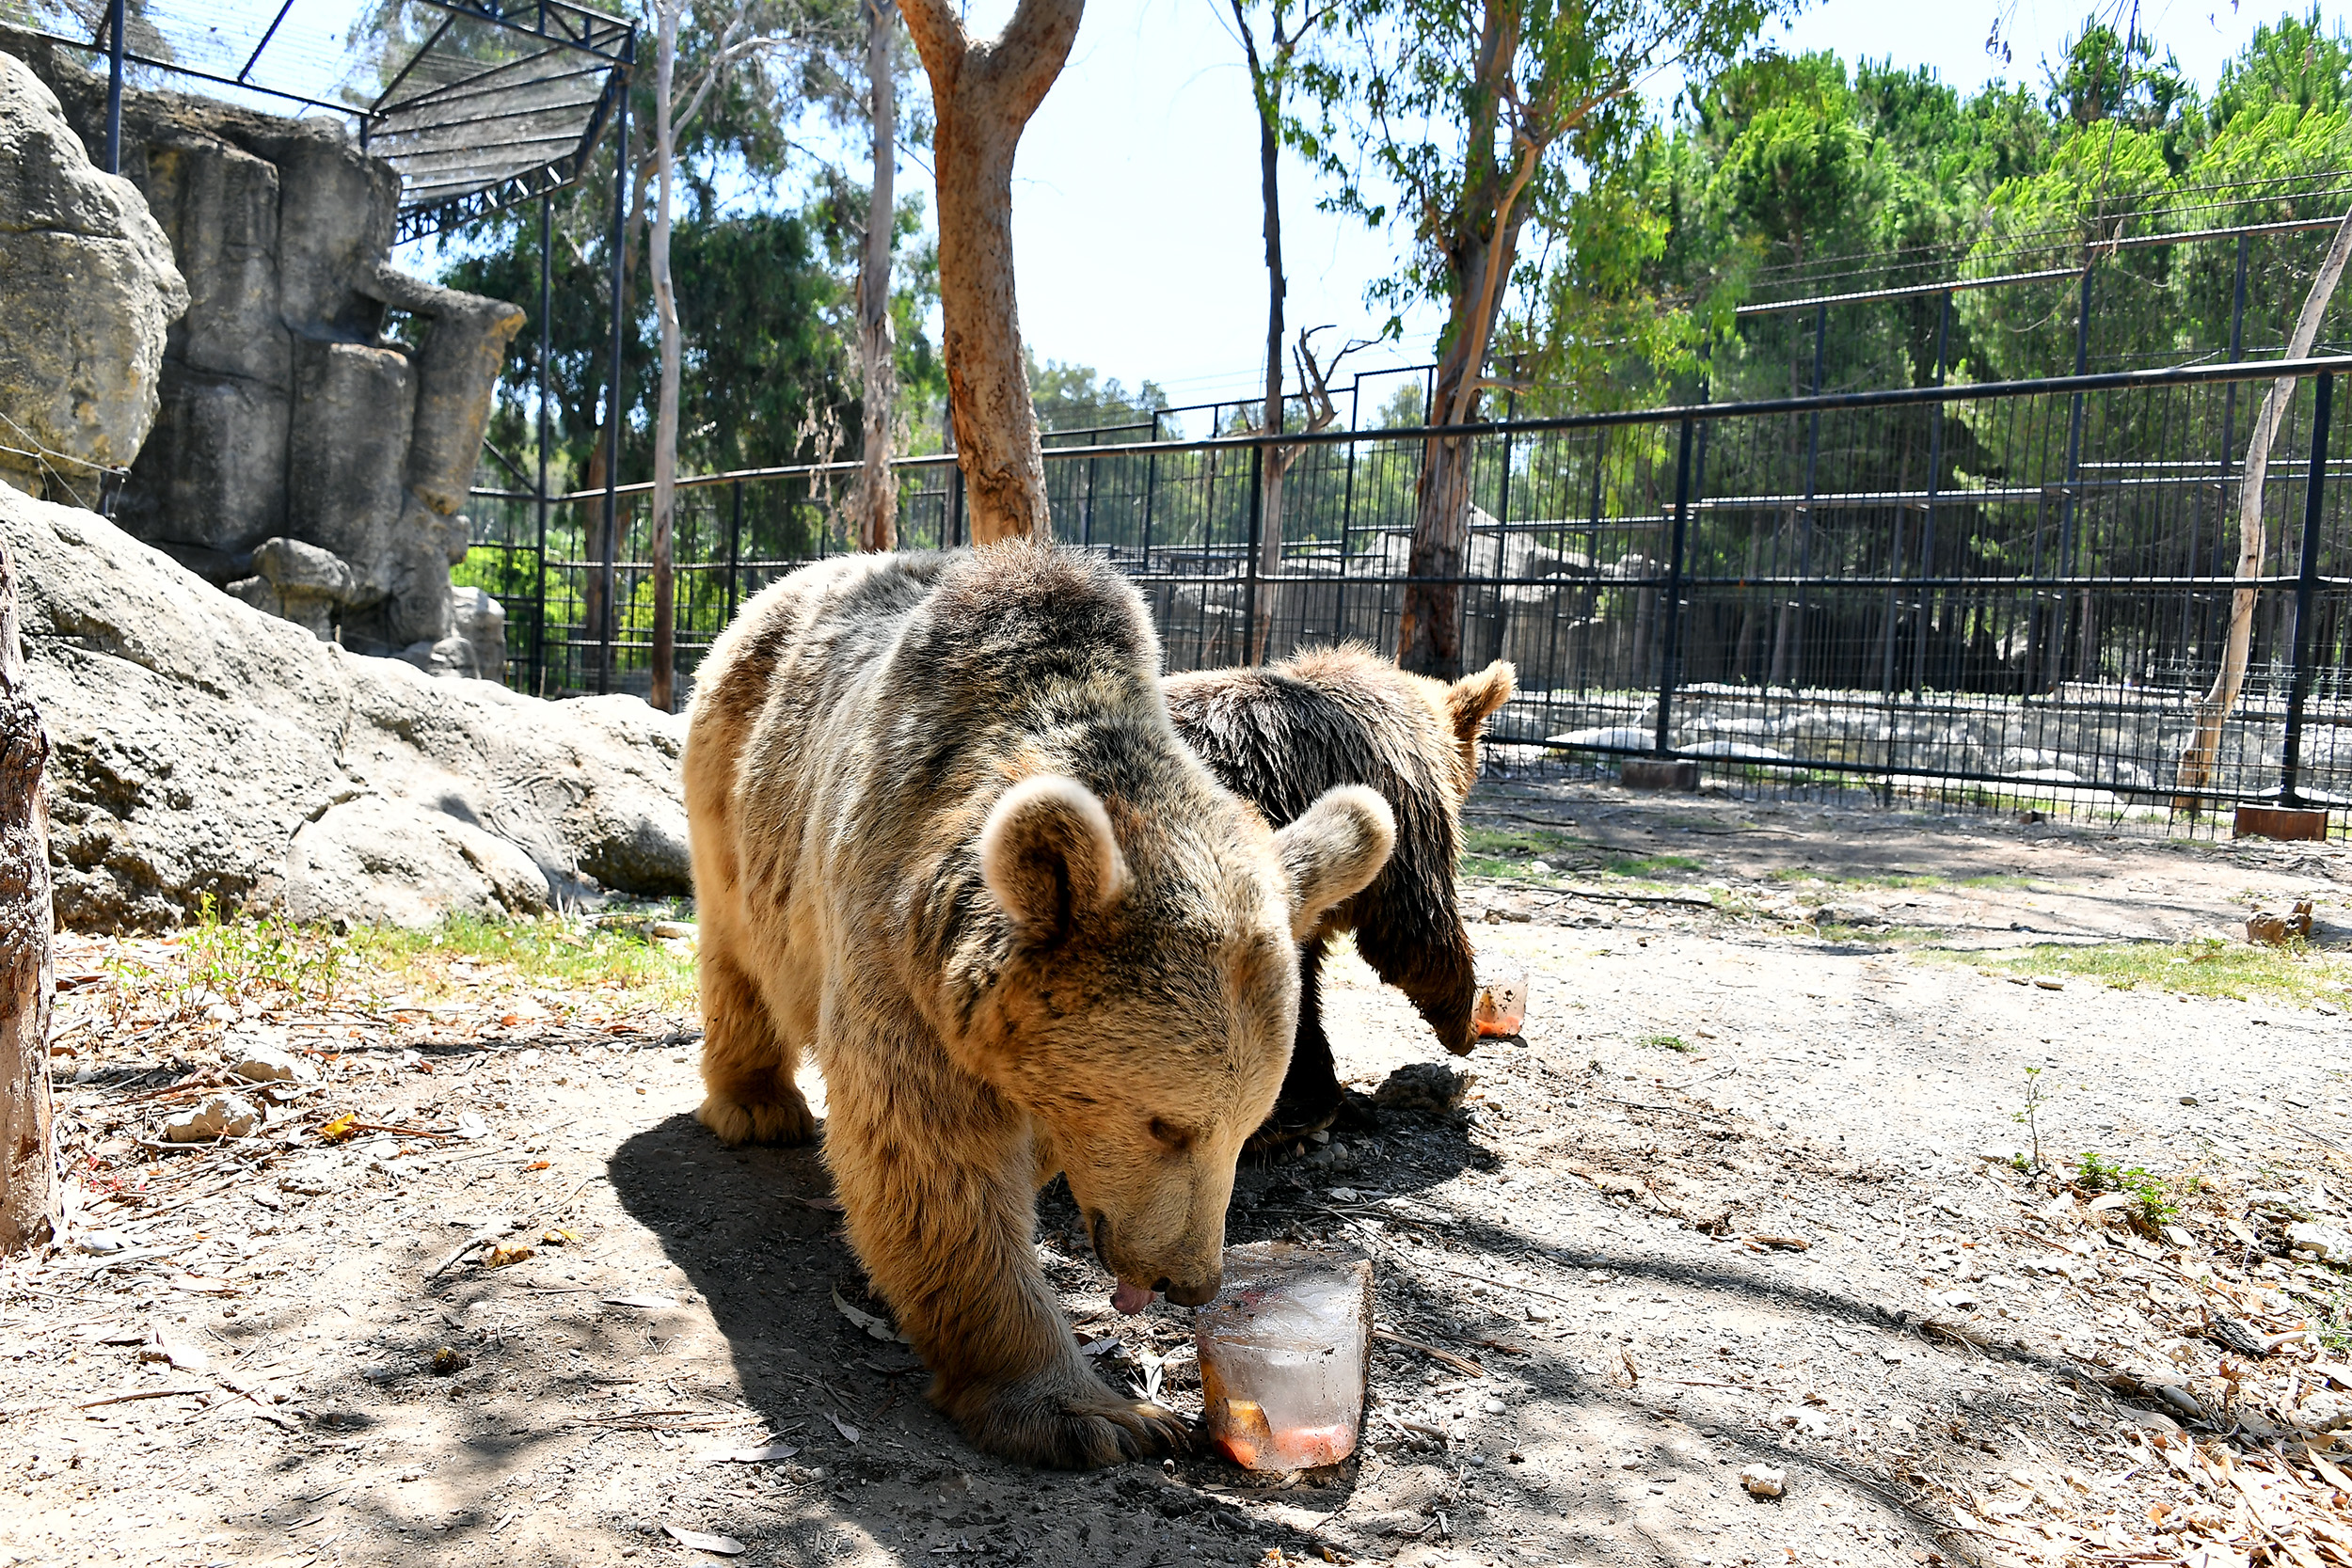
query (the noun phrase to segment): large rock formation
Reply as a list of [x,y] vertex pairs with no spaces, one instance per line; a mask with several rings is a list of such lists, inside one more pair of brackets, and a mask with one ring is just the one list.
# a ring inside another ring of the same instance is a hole
[[30,493],[96,502],[100,470],[128,467],[156,418],[167,326],[188,308],[189,296],[166,237],[132,183],[94,167],[52,91],[21,62],[0,54],[0,481]]
[[[434,286],[398,273],[388,264],[400,186],[392,168],[356,147],[340,124],[322,119],[288,119],[177,93],[125,92],[120,162],[167,237],[191,297],[162,357],[161,415],[113,514],[125,528],[248,602],[292,618],[360,652],[401,653],[432,669],[501,673],[478,650],[455,648],[453,614],[449,570],[468,547],[463,515],[503,353],[524,318],[517,307]],[[103,138],[104,82],[40,41],[0,31],[0,47],[21,50],[87,142]],[[345,575],[308,569],[294,587],[271,571],[293,559],[273,541],[315,546],[343,564]],[[13,281],[0,281],[0,316],[23,309]]]
[[601,887],[654,895],[690,890],[678,765],[684,721],[623,696],[547,704],[481,681],[437,681],[401,660],[358,656],[214,590],[176,562],[98,516],[0,490],[0,532],[18,567],[29,688],[52,729],[52,862],[59,920],[86,930],[157,927],[183,919],[208,891],[228,907],[278,908],[304,920],[425,924],[453,912],[532,911]]

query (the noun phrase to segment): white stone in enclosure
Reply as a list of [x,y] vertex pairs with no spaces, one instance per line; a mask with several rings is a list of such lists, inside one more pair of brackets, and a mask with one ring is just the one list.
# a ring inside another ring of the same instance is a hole
[[260,1123],[260,1113],[249,1101],[233,1094],[219,1094],[209,1097],[201,1104],[167,1117],[163,1126],[165,1141],[172,1143],[210,1142],[226,1137],[242,1137],[250,1133]]
[[429,924],[453,911],[527,912],[598,886],[655,896],[691,891],[678,768],[685,721],[622,695],[548,704],[484,681],[438,681],[397,659],[363,657],[234,599],[97,515],[0,490],[0,531],[19,566],[29,681],[52,740],[52,847],[57,915],[72,929],[167,927],[191,915],[208,892],[225,908],[271,907],[319,922]]
[[234,1075],[251,1082],[284,1082],[308,1083],[316,1082],[318,1068],[309,1060],[276,1046],[253,1045],[242,1049],[229,1070]]

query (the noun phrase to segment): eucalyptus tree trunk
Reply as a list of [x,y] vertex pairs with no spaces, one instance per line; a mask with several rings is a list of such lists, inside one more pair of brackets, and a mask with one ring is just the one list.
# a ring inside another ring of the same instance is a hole
[[863,483],[859,544],[862,550],[887,551],[895,548],[898,495],[890,466],[897,397],[894,329],[890,311],[893,244],[895,237],[895,51],[897,14],[893,0],[866,0],[873,173],[858,285],[858,312],[864,390]]
[[675,135],[673,94],[677,38],[683,0],[667,0],[657,7],[656,111],[655,115],[657,205],[649,252],[660,332],[660,375],[654,451],[653,518],[650,546],[653,596],[652,663],[648,703],[660,711],[675,710],[675,506],[681,341],[671,261],[674,206]]
[[15,568],[5,544],[0,542],[0,1252],[15,1252],[51,1238],[59,1217],[47,1043],[53,976],[51,947],[53,917],[49,879],[44,768],[50,752],[38,710],[27,696],[17,619]]
[[[1450,280],[1449,322],[1434,382],[1430,423],[1455,426],[1477,419],[1493,328],[1507,289],[1527,212],[1520,199],[1542,161],[1545,146],[1517,134],[1503,138],[1503,108],[1524,19],[1515,6],[1493,4],[1484,9],[1467,145],[1473,150],[1460,206],[1442,237]],[[1438,436],[1425,439],[1416,500],[1416,520],[1400,622],[1397,661],[1407,670],[1451,682],[1463,674],[1460,581],[1466,568],[1474,444],[1469,437]],[[1511,149],[1508,160],[1497,155],[1498,141]]]
[[[2199,705],[2192,735],[2178,762],[2176,808],[2196,812],[2217,765],[2223,725],[2240,695],[2248,665],[2259,583],[2234,589],[2223,655],[2215,685]],[[2291,377],[2270,383],[2254,422],[2239,486],[2240,553],[2234,576],[2241,580],[2260,578],[2267,547],[2263,505],[2268,458],[2296,383]],[[2352,213],[2346,214],[2305,299],[2286,350],[2287,359],[2306,358],[2314,344],[2324,315],[2352,254]]]
[[1039,432],[1026,376],[1018,317],[1009,219],[1011,177],[1019,136],[1066,61],[1079,24],[1084,0],[1022,0],[1001,35],[977,40],[966,32],[952,0],[904,0],[901,10],[932,87],[943,341],[956,445],[970,510],[970,538],[977,545],[1014,539],[1049,541],[1051,533]]

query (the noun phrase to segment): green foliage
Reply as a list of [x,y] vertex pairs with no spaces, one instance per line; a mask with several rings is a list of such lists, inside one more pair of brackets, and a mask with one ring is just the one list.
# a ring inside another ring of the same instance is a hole
[[2090,1194],[2125,1193],[2133,1199],[2127,1210],[2136,1224],[2151,1230],[2176,1218],[2182,1210],[2173,1187],[2140,1165],[2125,1167],[2093,1150],[2083,1150],[2078,1157],[2074,1185]]
[[1647,1048],[1661,1049],[1681,1053],[1693,1053],[1696,1050],[1695,1045],[1677,1035],[1666,1033],[1652,1033],[1640,1037],[1635,1043]]
[[1170,406],[1166,393],[1157,384],[1147,379],[1132,395],[1116,377],[1101,378],[1094,368],[1075,363],[1038,358],[1025,347],[1028,378],[1041,426],[1045,432],[1090,430],[1130,425],[1150,426],[1153,412]]

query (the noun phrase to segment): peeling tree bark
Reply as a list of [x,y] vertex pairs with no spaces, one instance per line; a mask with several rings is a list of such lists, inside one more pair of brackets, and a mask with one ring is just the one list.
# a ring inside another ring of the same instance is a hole
[[[2215,685],[2198,705],[2194,730],[2178,764],[2175,809],[2194,812],[2201,809],[2201,794],[2209,785],[2217,764],[2224,721],[2240,695],[2249,659],[2259,585],[2235,589],[2221,663]],[[2239,485],[2240,554],[2234,576],[2241,579],[2260,578],[2267,546],[2263,506],[2268,459],[2296,382],[2291,377],[2271,382],[2255,420]],[[2326,311],[2352,253],[2352,213],[2346,213],[2304,303],[2284,356],[2289,360],[2309,356]]]
[[944,354],[958,456],[964,474],[973,543],[1051,538],[1041,445],[1022,350],[1009,224],[1010,182],[1019,136],[1066,61],[1079,24],[1084,0],[1023,0],[1001,36],[976,40],[966,33],[951,0],[903,0],[902,13],[932,87]]
[[862,550],[889,551],[896,546],[897,486],[890,468],[897,395],[894,328],[890,309],[895,218],[896,51],[897,8],[891,0],[866,0],[873,173],[858,283],[859,341],[863,372],[863,470],[859,544]]
[[49,751],[38,710],[26,693],[17,619],[15,567],[4,543],[0,543],[0,1252],[13,1252],[50,1239],[59,1219],[47,1047],[53,976],[51,948],[53,911],[48,873],[44,772]]

